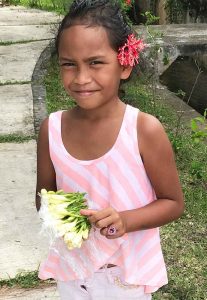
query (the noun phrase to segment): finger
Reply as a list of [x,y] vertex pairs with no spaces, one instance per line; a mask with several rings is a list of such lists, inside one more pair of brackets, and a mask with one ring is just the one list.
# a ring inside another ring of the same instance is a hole
[[105,227],[101,229],[100,232],[101,235],[106,236],[108,231],[108,229],[109,228]]
[[[119,232],[118,228],[112,225],[112,226],[109,226],[106,231],[106,238],[109,239],[114,239],[119,237],[122,236],[122,231],[120,230]],[[109,233],[109,231],[110,227],[115,227],[116,229],[116,231],[112,234],[113,233]]]
[[[110,226],[113,222],[113,216],[109,216],[103,219],[101,219],[99,220],[94,222],[95,226],[98,228],[104,228]],[[91,218],[93,222],[93,217],[91,217]],[[96,217],[95,215],[94,217]]]
[[[107,218],[108,217],[113,216],[114,212],[115,212],[113,208],[111,207],[107,207],[107,208],[97,211],[97,213],[92,215],[91,219],[93,223],[95,223],[99,221]],[[102,226],[99,226],[100,228],[106,226],[108,226],[108,224],[102,224]]]
[[113,224],[111,225],[107,228],[106,237],[108,239],[114,239],[120,237],[125,233],[122,227],[117,224]]
[[[100,234],[105,236],[106,238],[111,239],[117,238],[120,237],[121,230],[120,232],[117,226],[116,227],[112,225],[110,225],[110,226],[102,228],[100,231]],[[116,228],[116,232],[114,234],[110,234],[109,232],[109,228],[111,227],[115,227]]]
[[108,233],[108,228],[104,228],[102,232],[100,230],[100,233],[106,237],[108,239],[113,239],[117,238],[121,236],[118,230],[117,230],[116,234],[111,235],[109,234]]
[[81,209],[80,212],[81,215],[87,216],[91,216],[97,213],[97,211],[96,210],[88,209]]
[[117,233],[116,235],[106,235],[106,238],[109,239],[115,239],[121,237],[121,235]]

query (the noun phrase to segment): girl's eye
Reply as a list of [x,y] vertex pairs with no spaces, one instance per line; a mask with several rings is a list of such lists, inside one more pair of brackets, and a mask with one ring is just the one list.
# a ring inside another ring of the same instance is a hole
[[90,65],[96,65],[103,64],[103,62],[99,61],[92,61],[91,60]]
[[64,63],[60,64],[61,68],[62,66],[65,67],[72,67],[76,65],[73,63],[67,62],[69,63]]

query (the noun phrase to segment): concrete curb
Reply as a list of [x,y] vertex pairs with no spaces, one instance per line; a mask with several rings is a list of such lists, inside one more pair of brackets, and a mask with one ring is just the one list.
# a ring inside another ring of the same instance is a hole
[[46,107],[46,88],[44,84],[44,76],[46,75],[47,71],[47,67],[48,63],[52,56],[55,52],[54,45],[54,41],[51,41],[50,43],[41,54],[35,66],[34,73],[33,71],[31,86],[32,87],[33,101],[34,124],[35,133],[38,134],[41,123],[48,115]]
[[50,285],[52,286],[47,286],[39,287],[32,289],[9,288],[5,288],[1,289],[0,300],[10,300],[14,299],[23,300],[41,300],[45,299],[52,300],[56,300],[60,299],[58,294],[57,289],[55,285]]

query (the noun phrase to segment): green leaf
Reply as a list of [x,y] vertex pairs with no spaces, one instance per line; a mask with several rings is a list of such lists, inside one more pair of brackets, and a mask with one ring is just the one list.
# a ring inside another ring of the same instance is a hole
[[192,131],[196,131],[198,128],[198,126],[195,120],[196,119],[192,119],[191,122],[191,127]]

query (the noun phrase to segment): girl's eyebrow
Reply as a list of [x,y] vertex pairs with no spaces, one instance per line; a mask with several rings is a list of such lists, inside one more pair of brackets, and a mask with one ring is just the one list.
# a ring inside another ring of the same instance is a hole
[[103,56],[99,55],[101,56],[96,56],[90,57],[87,59],[86,60],[86,61],[90,61],[94,60],[101,59],[105,58],[105,56]]
[[[104,56],[100,56],[102,55],[98,56],[93,56],[86,59],[83,61],[87,61],[85,62],[99,59],[103,59],[106,57]],[[64,61],[75,61],[73,59],[64,57],[59,57],[59,60]]]
[[68,61],[72,61],[72,59],[63,57],[59,57],[59,60]]

